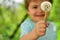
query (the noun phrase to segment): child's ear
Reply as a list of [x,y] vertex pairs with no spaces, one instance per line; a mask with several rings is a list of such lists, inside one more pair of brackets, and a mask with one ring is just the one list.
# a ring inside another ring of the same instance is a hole
[[29,14],[29,10],[27,10],[28,15]]

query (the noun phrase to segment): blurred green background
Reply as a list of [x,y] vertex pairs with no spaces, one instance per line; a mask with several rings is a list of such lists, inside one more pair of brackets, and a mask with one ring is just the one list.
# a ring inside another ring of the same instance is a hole
[[[20,3],[16,3],[13,1],[9,0],[10,3],[11,1],[12,5],[9,5],[9,6],[5,4],[5,1],[7,0],[3,0],[2,5],[0,1],[0,40],[19,40],[20,34],[21,33],[20,28],[21,23],[26,19],[24,18],[27,18],[26,10],[24,6],[24,4]],[[60,0],[53,0],[53,5],[49,18],[49,20],[55,22],[55,23],[57,27],[57,40],[60,40]]]

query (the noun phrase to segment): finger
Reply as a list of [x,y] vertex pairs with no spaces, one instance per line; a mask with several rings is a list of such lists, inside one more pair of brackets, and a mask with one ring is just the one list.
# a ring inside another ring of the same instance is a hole
[[45,35],[45,33],[40,33],[41,36]]
[[46,27],[50,26],[49,25],[49,23],[46,23]]
[[37,23],[39,24],[46,23],[45,20],[41,20]]
[[46,24],[41,24],[39,25],[40,27],[38,28],[46,28]]
[[45,32],[46,30],[46,28],[41,28],[39,29],[41,32]]

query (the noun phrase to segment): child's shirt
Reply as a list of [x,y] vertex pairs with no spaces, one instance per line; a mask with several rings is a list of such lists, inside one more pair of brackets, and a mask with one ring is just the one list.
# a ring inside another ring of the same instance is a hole
[[[37,40],[56,40],[56,27],[54,23],[53,22],[49,22],[48,20],[49,25],[46,29],[46,34],[45,35],[38,38]],[[36,27],[36,23],[35,23],[30,19],[26,19],[21,25],[21,27],[20,25],[21,33],[20,37],[21,37],[30,32]]]

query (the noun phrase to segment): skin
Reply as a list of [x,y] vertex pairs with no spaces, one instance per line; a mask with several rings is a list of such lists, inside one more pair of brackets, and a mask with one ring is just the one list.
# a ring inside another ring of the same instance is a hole
[[[39,1],[31,1],[28,7],[28,10],[27,11],[33,22],[34,21],[36,24],[36,26],[33,30],[22,37],[21,36],[20,40],[36,40],[40,37],[45,35],[47,26],[48,26],[48,22],[47,24],[45,19],[44,21],[45,14],[46,16],[46,20],[48,18],[49,14],[49,12],[46,12],[46,15],[44,11],[42,11],[40,7],[41,3],[42,2],[46,0],[41,0]],[[32,37],[32,35],[33,35],[33,36]]]

